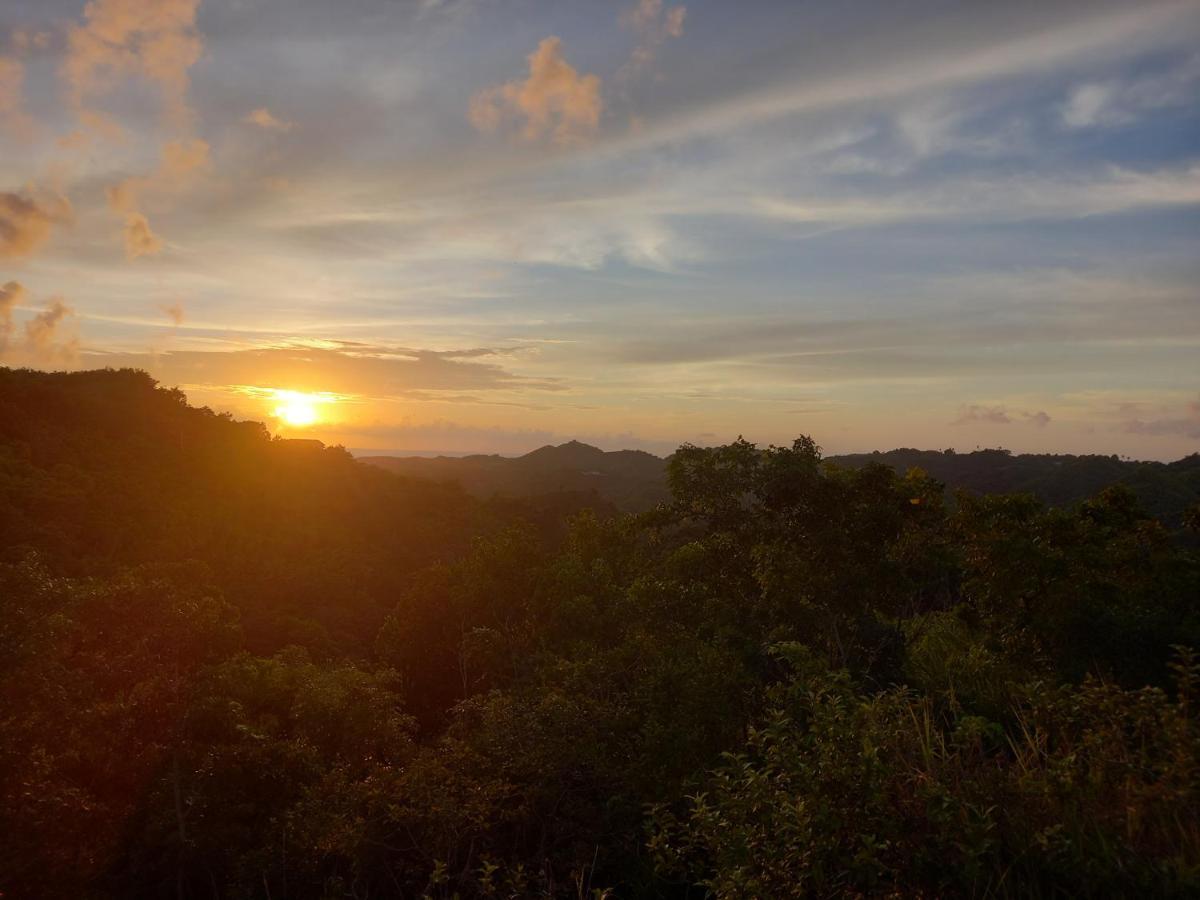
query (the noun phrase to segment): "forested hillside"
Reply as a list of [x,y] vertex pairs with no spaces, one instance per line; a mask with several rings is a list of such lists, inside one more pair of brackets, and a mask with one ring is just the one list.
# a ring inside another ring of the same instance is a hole
[[[1013,454],[1004,450],[980,450],[966,453],[901,449],[889,451],[828,457],[827,461],[839,466],[857,468],[869,463],[887,464],[901,475],[918,467],[946,485],[950,501],[958,488],[978,494],[1003,493],[1030,493],[1052,506],[1070,506],[1118,483],[1129,487],[1145,510],[1178,529],[1185,511],[1200,500],[1200,453],[1171,463],[1126,460],[1098,455]],[[591,491],[629,512],[645,511],[670,498],[667,479],[669,461],[641,451],[607,452],[575,441],[557,446],[546,446],[516,459],[497,456],[435,457],[363,456],[362,461],[413,478],[458,484],[477,497],[528,497],[556,490]]]
[[[667,464],[668,502],[642,515],[575,513],[590,501],[571,492],[534,504],[480,501],[457,487],[400,478],[333,449],[271,439],[261,427],[193,408],[137,371],[47,374],[0,369],[0,809],[0,892],[9,897],[859,897],[1196,896],[1200,882],[1200,557],[1120,486],[1054,510],[1030,495],[957,496],[951,505],[937,479],[867,459],[852,468],[828,463],[807,437],[783,448],[683,446]],[[1196,533],[1200,514],[1193,506],[1179,522]]]
[[1116,484],[1125,485],[1133,492],[1144,509],[1175,527],[1179,526],[1186,511],[1200,500],[1200,452],[1170,463],[1128,460],[1100,455],[1013,454],[1003,450],[985,450],[963,453],[899,449],[880,453],[847,455],[831,458],[838,465],[857,467],[871,462],[887,464],[901,473],[917,467],[953,488],[979,493],[1031,493],[1052,506],[1070,506]]
[[549,491],[564,490],[592,492],[628,512],[645,511],[670,498],[666,478],[666,461],[647,452],[627,450],[606,452],[577,440],[556,446],[546,446],[516,458],[493,455],[473,455],[462,457],[431,457],[362,456],[363,462],[409,477],[458,484],[473,495],[486,498],[495,495],[514,497],[535,496]]

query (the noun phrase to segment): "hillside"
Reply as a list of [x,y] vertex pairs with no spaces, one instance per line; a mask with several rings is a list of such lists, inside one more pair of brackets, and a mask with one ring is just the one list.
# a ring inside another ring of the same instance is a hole
[[488,455],[425,458],[415,457],[363,456],[360,461],[409,477],[442,482],[457,482],[468,492],[479,497],[500,496],[519,497],[558,491],[594,492],[624,511],[639,511],[650,508],[668,498],[665,460],[644,451],[627,450],[607,452],[576,440],[556,446],[546,446],[517,458]]
[[[1011,454],[1001,450],[983,450],[966,453],[897,449],[892,451],[827,457],[825,463],[856,469],[870,462],[886,464],[900,474],[917,467],[944,484],[948,491],[965,490],[978,494],[1031,493],[1051,506],[1071,506],[1116,483],[1130,487],[1146,510],[1177,528],[1185,511],[1200,500],[1200,453],[1171,463],[1131,461],[1096,455]],[[461,485],[468,492],[483,499],[494,495],[523,498],[557,490],[592,491],[626,511],[644,511],[669,498],[666,475],[669,461],[641,451],[606,452],[575,440],[558,446],[546,446],[516,459],[487,454],[462,457],[360,457],[361,461],[408,477]]]
[[[784,448],[682,446],[668,461],[570,444],[491,466],[523,473],[526,499],[477,499],[458,486],[392,475],[315,441],[273,440],[261,426],[193,407],[134,370],[58,374],[0,369],[0,867],[0,895],[27,898],[365,897],[498,898],[1196,896],[1200,889],[1197,691],[1200,669],[1200,555],[1142,512],[1130,490],[1112,487],[1070,509],[1048,509],[1027,495],[966,496],[949,505],[939,481],[871,458],[830,466],[809,437]],[[664,473],[670,499],[649,516],[615,516],[597,492],[532,493],[532,488],[574,488],[576,476],[643,486]],[[1008,472],[1004,455],[974,459]]]
[[583,507],[607,506],[592,495],[547,494],[528,500],[481,504],[456,485],[402,478],[358,463],[345,451],[313,441],[272,439],[260,422],[242,422],[188,405],[182,392],[162,389],[144,372],[127,370],[51,373],[0,368],[0,546],[10,561],[31,550],[56,571],[67,576],[105,574],[130,566],[156,565],[183,559],[201,565],[209,578],[238,610],[250,644],[269,651],[317,634],[332,647],[358,646],[377,630],[395,595],[414,571],[464,552],[473,538],[517,518],[561,533],[564,516]]
[[831,457],[829,461],[839,465],[858,468],[870,462],[883,463],[902,473],[912,468],[919,468],[951,489],[960,489],[979,494],[1030,493],[1052,506],[1066,507],[1077,503],[1112,485],[1122,484],[1130,488],[1146,511],[1177,528],[1186,509],[1200,501],[1200,453],[1169,463],[1123,460],[1112,456],[1088,455],[1012,454],[1002,450],[983,450],[965,453],[897,449],[892,451]]

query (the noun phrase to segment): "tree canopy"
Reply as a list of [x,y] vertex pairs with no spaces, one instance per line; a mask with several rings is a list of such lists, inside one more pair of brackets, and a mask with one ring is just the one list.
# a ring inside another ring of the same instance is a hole
[[837,466],[806,436],[787,447],[681,447],[668,463],[669,500],[635,516],[574,492],[538,502],[475,499],[454,486],[410,480],[357,462],[343,450],[274,440],[261,427],[192,407],[139,372],[0,373],[0,805],[0,891],[14,897],[530,897],[1194,896],[1200,889],[1200,562],[1192,539],[1142,509],[1129,487],[1103,486],[1085,502],[1049,507],[1032,494],[947,495],[942,481],[875,461]]

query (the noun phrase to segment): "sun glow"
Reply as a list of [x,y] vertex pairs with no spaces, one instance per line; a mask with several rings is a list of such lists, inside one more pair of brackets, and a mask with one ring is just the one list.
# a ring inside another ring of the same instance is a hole
[[288,390],[274,389],[272,394],[276,403],[272,411],[274,416],[290,427],[307,427],[321,421],[320,406],[331,401],[324,396]]

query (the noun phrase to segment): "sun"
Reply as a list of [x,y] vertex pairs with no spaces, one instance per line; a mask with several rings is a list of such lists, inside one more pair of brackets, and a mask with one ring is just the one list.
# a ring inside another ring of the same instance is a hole
[[319,395],[288,390],[276,389],[271,392],[276,403],[272,411],[274,416],[291,427],[308,427],[320,421],[320,405],[327,402],[326,398]]

